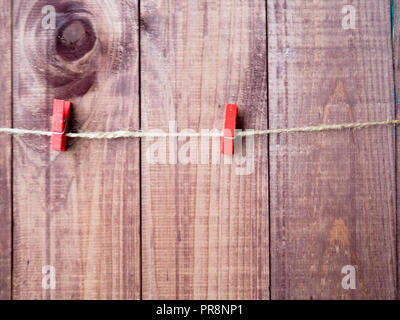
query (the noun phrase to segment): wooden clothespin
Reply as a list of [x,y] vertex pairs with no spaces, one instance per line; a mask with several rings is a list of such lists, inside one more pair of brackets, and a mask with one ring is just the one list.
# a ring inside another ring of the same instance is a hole
[[53,133],[51,139],[51,149],[55,151],[66,151],[66,145],[67,137],[64,135],[67,133],[70,114],[71,102],[69,101],[59,100],[55,99],[53,106],[52,131]]
[[237,105],[233,104],[228,104],[226,107],[225,120],[223,137],[221,139],[221,150],[222,154],[231,155],[233,155],[234,151],[235,128],[236,128],[237,113],[238,109]]

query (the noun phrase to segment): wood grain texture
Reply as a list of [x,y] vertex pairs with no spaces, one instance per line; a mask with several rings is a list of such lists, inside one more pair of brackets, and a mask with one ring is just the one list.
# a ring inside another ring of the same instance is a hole
[[[139,144],[137,140],[90,141],[69,139],[67,153],[50,152],[50,139],[43,137],[27,137],[14,138],[14,284],[13,291],[15,299],[136,299],[140,297],[140,237]],[[52,101],[56,98],[72,101],[71,131],[111,131],[123,128],[133,130],[138,129],[138,18],[137,1],[130,0],[116,1],[55,1],[51,0],[21,1],[15,0],[14,5],[14,52],[13,56],[14,76],[14,118],[16,127],[47,130],[51,127]],[[45,30],[42,26],[42,8],[46,5],[53,5],[57,11],[56,30]],[[53,265],[56,271],[56,290],[42,290],[43,265]]]
[[[394,129],[380,127],[372,129],[270,137],[271,284],[272,299],[391,299],[396,297],[396,263]],[[270,128],[394,119],[392,61],[390,31],[390,1],[349,1],[356,9],[356,30],[342,29],[342,1],[284,1],[272,0],[268,2],[269,104]],[[345,265],[353,265],[356,269],[356,290],[344,290],[340,284],[344,275],[340,272]]]
[[[211,164],[211,150],[209,156],[205,152],[211,147],[201,148],[201,141],[194,139],[164,141],[167,149],[162,148],[163,140],[143,140],[142,145],[142,173],[143,299],[265,299],[269,297],[268,250],[268,172],[267,137],[255,139],[254,150],[255,163],[253,172],[247,175],[238,175],[239,164]],[[266,13],[265,0],[237,1],[142,0],[141,5],[141,20],[142,130],[168,130],[170,121],[177,121],[177,130],[192,129],[198,132],[204,129],[222,129],[226,103],[237,103],[239,107],[239,128],[261,129],[267,126],[266,79]],[[157,152],[151,153],[156,143],[161,146]],[[185,157],[193,157],[191,163],[185,165]],[[215,154],[220,161],[220,152],[218,148]],[[151,164],[152,159],[159,164]]]
[[[12,253],[11,236],[12,228],[11,221],[12,217],[11,170],[12,169],[11,162],[11,137],[2,135],[0,138],[0,300],[10,299],[11,295],[11,265]],[[12,127],[11,83],[11,6],[11,2],[7,0],[0,2],[0,23],[2,27],[0,29],[0,80],[0,99],[1,103],[0,122],[0,127]]]
[[[400,13],[400,0],[392,0],[392,8],[393,18],[392,22],[393,32],[392,36],[393,52],[393,60],[394,74],[396,99],[395,99],[397,103],[396,108],[396,118],[400,120],[399,113],[400,83],[400,19],[399,21]],[[400,219],[399,215],[400,199],[400,192],[399,188],[400,178],[400,136],[399,127],[397,127],[396,136],[396,162],[397,176],[396,174],[397,182],[397,199],[396,203],[397,207],[397,260],[398,270],[400,270],[400,245],[399,241],[400,229]],[[398,278],[397,287],[397,300],[400,296],[400,291],[399,280]],[[399,277],[399,274],[396,275]]]

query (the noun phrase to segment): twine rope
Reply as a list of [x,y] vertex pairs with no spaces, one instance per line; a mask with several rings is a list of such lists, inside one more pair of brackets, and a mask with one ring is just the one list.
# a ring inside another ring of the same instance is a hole
[[[312,132],[337,131],[347,129],[362,129],[370,127],[385,126],[393,125],[394,126],[400,125],[400,120],[386,120],[388,121],[365,122],[359,122],[338,124],[300,127],[294,128],[269,129],[263,130],[253,130],[237,132],[236,136],[239,137],[280,134],[301,133]],[[219,133],[205,133],[167,132],[169,133],[146,131],[139,131],[119,130],[121,131],[99,132],[90,132],[66,133],[65,136],[72,138],[97,139],[108,139],[131,138],[142,138],[171,137],[223,137],[222,131]],[[34,130],[14,128],[0,128],[0,133],[12,135],[26,135],[51,136],[55,133],[48,131]]]

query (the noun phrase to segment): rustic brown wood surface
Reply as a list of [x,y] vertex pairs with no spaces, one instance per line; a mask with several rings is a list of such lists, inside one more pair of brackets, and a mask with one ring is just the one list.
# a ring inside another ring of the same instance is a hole
[[[61,299],[65,298],[90,299],[140,299],[140,225],[139,144],[137,140],[90,141],[69,139],[68,153],[50,152],[48,137],[26,136],[14,138],[14,263],[13,294],[16,299]],[[135,130],[139,126],[138,101],[138,14],[137,1],[130,0],[118,1],[109,0],[97,1],[22,1],[14,0],[14,50],[13,61],[14,89],[14,123],[16,127],[50,129],[53,98],[71,100],[73,104],[71,131],[105,131],[123,128]],[[56,28],[47,30],[42,27],[42,7],[53,4],[57,13]],[[56,274],[56,288],[51,290],[42,289],[42,268],[47,265],[54,266]]]
[[[270,137],[271,284],[272,299],[356,299],[391,299],[396,297],[395,162],[393,128],[381,127],[360,131],[347,131]],[[343,3],[338,1],[270,1],[268,3],[269,107],[270,127],[290,127],[359,121],[376,121],[394,118],[394,108],[390,22],[390,1],[351,1],[356,10],[356,29],[344,29],[341,24]],[[356,290],[343,290],[341,270],[344,265],[353,265],[356,269]]]
[[[11,137],[2,135],[0,138],[0,300],[11,298],[11,267],[12,263],[11,258],[12,251],[11,238],[12,199],[11,182],[12,169],[11,162]],[[0,81],[0,99],[1,103],[0,120],[0,127],[11,127],[12,123],[11,90],[11,32],[11,1],[0,1],[0,49]]]
[[[393,12],[392,22],[393,32],[393,59],[394,75],[396,94],[397,105],[396,106],[396,118],[400,119],[399,113],[400,83],[400,17],[400,0],[392,0]],[[397,199],[396,203],[397,207],[397,259],[398,271],[400,267],[400,245],[399,241],[400,223],[400,218],[398,213],[400,202],[400,192],[399,188],[400,176],[400,130],[397,126],[396,137],[396,169],[397,177],[396,183]],[[397,299],[400,298],[399,278],[398,281],[397,285],[398,285]],[[396,275],[399,277],[399,274]]]
[[[255,169],[250,175],[238,175],[239,165],[211,165],[211,154],[205,154],[210,148],[201,147],[201,141],[196,139],[170,140],[166,143],[167,149],[151,152],[154,143],[163,144],[162,140],[143,140],[142,145],[142,250],[143,267],[142,286],[144,299],[265,299],[269,297],[268,252],[268,169],[267,138],[263,137],[255,140]],[[143,130],[159,129],[168,132],[169,121],[176,121],[178,130],[222,129],[226,103],[236,103],[240,105],[240,127],[245,128],[265,128],[267,123],[266,82],[266,32],[265,1],[258,0],[248,1],[154,1],[142,0],[141,5],[141,92],[142,96],[141,117]],[[165,162],[169,164],[151,164],[151,161]],[[219,160],[219,147],[216,153]]]
[[[68,139],[68,152],[50,152],[49,137],[0,135],[0,299],[80,299],[393,299],[398,297],[399,220],[395,218],[400,196],[398,185],[400,148],[394,127],[378,127],[361,130],[264,136],[235,141],[235,157],[220,156],[219,139],[193,138],[93,140]],[[391,39],[391,1],[347,1],[355,10],[355,28],[343,29],[344,5],[341,1],[223,0],[140,0],[62,0],[0,0],[0,95],[2,102],[0,127],[50,130],[53,98],[73,101],[70,132],[129,130],[222,130],[226,103],[239,104],[238,129],[286,128],[311,125],[394,119],[395,83],[400,98],[400,23],[394,18],[394,33]],[[342,288],[342,268],[348,264],[356,268],[356,290]],[[44,290],[44,266],[54,266],[56,288]],[[56,7],[56,28],[46,29],[44,6]],[[400,17],[400,1],[394,0],[396,17]]]

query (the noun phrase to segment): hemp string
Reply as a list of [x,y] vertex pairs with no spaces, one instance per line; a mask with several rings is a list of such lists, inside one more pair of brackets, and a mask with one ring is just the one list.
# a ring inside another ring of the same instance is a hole
[[[362,129],[371,127],[395,125],[394,126],[400,125],[400,120],[386,120],[388,121],[364,122],[359,122],[338,124],[300,127],[294,128],[269,129],[263,130],[255,130],[241,131],[236,134],[236,136],[241,137],[263,135],[312,132],[335,131],[347,129]],[[146,131],[139,131],[119,130],[121,131],[99,132],[90,132],[66,133],[65,136],[72,138],[99,139],[139,138],[156,137],[223,137],[222,131],[219,133],[169,133]],[[0,128],[0,133],[12,135],[28,135],[51,136],[56,133],[48,131],[35,130],[12,128]]]

